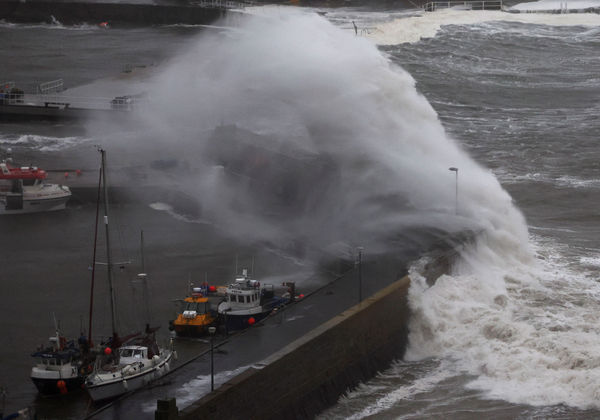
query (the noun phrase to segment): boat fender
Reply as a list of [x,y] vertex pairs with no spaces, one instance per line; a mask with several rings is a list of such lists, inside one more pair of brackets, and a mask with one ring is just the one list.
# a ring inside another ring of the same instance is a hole
[[173,351],[173,359],[176,360],[178,359],[178,356],[177,351]]
[[160,357],[158,355],[154,355],[152,358],[152,360],[155,365],[159,363]]
[[123,380],[123,386],[125,390],[129,390],[129,388],[128,384],[126,380]]
[[60,394],[64,395],[64,394],[68,393],[68,389],[67,388],[66,383],[64,380],[60,379],[61,380],[57,381],[57,386],[59,390]]

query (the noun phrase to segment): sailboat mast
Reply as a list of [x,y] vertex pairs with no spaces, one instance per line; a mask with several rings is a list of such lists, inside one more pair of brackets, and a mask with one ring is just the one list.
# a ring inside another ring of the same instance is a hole
[[149,302],[147,282],[147,278],[145,269],[144,248],[144,232],[145,231],[141,230],[140,237],[141,261],[141,274],[139,275],[143,282],[143,296],[145,312],[145,321],[148,325],[150,322],[150,317]]
[[141,272],[143,273],[147,272],[145,270],[144,249],[144,233],[142,229],[140,235],[140,239],[141,259]]
[[103,170],[101,165],[99,172],[99,177],[97,193],[97,199],[95,225],[95,232],[93,248],[92,268],[90,297],[89,314],[88,341],[89,345],[92,346],[92,324],[93,312],[94,290],[95,274],[96,264],[96,260],[97,242],[98,232],[99,210],[101,198],[102,174]]
[[115,303],[114,302],[115,298],[112,277],[112,266],[110,248],[109,224],[108,209],[108,193],[107,188],[106,165],[106,152],[104,149],[100,149],[102,160],[102,175],[103,181],[104,203],[104,217],[106,241],[107,275],[109,287],[110,300],[111,318],[113,338],[113,346],[117,344],[114,341],[117,338],[116,325]]

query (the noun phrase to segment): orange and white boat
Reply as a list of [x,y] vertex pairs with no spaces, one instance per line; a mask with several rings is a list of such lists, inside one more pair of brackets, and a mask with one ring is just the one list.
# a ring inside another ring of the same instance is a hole
[[171,321],[170,329],[174,330],[178,336],[201,336],[207,334],[209,326],[216,326],[218,318],[216,311],[211,309],[211,303],[208,296],[217,292],[216,286],[207,286],[205,287],[192,287],[190,295],[183,300],[183,305],[175,320]]

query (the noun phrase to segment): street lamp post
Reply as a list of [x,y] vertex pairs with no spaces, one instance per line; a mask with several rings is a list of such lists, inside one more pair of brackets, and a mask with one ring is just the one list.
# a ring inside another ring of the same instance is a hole
[[455,212],[458,216],[458,168],[456,167],[450,167],[449,170],[455,172]]
[[214,335],[216,331],[216,327],[212,326],[208,328],[208,329],[210,336],[210,345],[211,343],[210,352],[210,356],[211,364],[210,362],[211,376],[211,392],[214,391],[214,356],[213,358],[214,352]]
[[363,247],[358,247],[358,257],[356,262],[358,270],[358,286],[359,302],[362,302],[362,255]]

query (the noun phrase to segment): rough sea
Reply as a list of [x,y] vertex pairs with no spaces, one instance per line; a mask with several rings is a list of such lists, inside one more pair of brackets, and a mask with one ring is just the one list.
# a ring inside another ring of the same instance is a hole
[[[129,63],[152,66],[150,85],[163,106],[149,109],[145,126],[117,130],[136,149],[145,145],[135,139],[142,135],[151,148],[170,147],[187,151],[194,138],[219,125],[228,122],[303,150],[331,155],[344,174],[337,217],[343,221],[364,219],[361,236],[418,225],[454,233],[467,229],[482,232],[450,272],[430,287],[417,271],[424,261],[416,261],[412,270],[410,342],[406,357],[355,390],[351,390],[318,418],[461,419],[590,419],[600,417],[600,259],[599,252],[600,152],[596,144],[600,129],[600,15],[591,13],[552,14],[454,10],[426,13],[415,10],[389,11],[358,9],[299,9],[285,7],[249,9],[228,28],[170,27],[104,30],[93,25],[67,28],[60,25],[0,25],[0,52],[15,59],[0,62],[0,78],[31,85],[61,77],[74,89],[113,76]],[[13,123],[0,125],[0,147],[31,156],[46,156],[97,143],[112,145],[118,141],[92,124],[83,128],[60,124],[48,126]],[[317,221],[332,214],[324,210],[306,229],[329,241],[350,225],[336,222],[324,234]],[[198,195],[219,190],[228,200],[233,195],[217,180],[208,185],[204,178],[190,183]],[[35,396],[34,386],[18,385],[18,404],[26,405]],[[24,384],[23,371],[2,363],[3,376]],[[279,234],[264,215],[253,215],[258,224],[272,228],[259,234],[272,239]],[[395,212],[394,200],[402,201],[402,215]],[[299,227],[280,222],[288,234]],[[186,104],[185,112],[172,106]],[[216,196],[213,208],[222,204]]]

